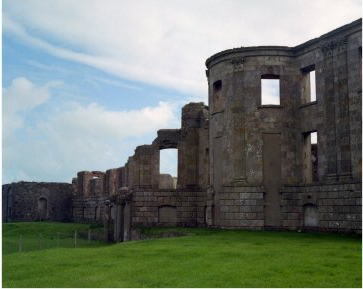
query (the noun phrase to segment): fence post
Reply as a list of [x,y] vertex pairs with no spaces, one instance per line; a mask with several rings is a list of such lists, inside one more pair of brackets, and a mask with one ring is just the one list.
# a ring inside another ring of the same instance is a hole
[[88,243],[90,243],[91,239],[91,229],[88,229]]
[[77,246],[77,230],[75,230],[74,235],[74,248],[78,247]]
[[58,231],[57,233],[57,248],[59,248],[59,237],[60,233]]
[[19,253],[23,252],[22,251],[22,234],[20,235],[19,244]]
[[41,233],[39,233],[38,246],[40,251],[42,249],[42,245],[41,238],[42,237]]

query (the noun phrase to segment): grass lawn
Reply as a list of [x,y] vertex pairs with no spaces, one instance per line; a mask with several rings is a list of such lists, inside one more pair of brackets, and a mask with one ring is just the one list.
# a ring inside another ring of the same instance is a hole
[[[40,251],[36,250],[19,253],[9,249],[4,242],[10,242],[12,238],[17,242],[19,232],[24,232],[31,227],[33,231],[38,227],[46,231],[54,231],[54,226],[60,226],[65,230],[68,225],[72,231],[77,224],[12,223],[14,224],[3,224],[3,287],[362,287],[362,272],[361,237],[313,233],[232,231],[207,229],[172,229],[176,231],[187,232],[191,235],[175,238],[153,239],[123,243],[106,246],[95,242],[92,247],[72,248],[54,248]],[[166,229],[151,229],[149,234],[156,234]]]

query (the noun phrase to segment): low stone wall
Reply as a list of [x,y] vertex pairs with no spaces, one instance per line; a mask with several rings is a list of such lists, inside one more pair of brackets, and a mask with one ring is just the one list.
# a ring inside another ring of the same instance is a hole
[[190,191],[189,192],[172,190],[162,191],[146,191],[134,191],[133,196],[133,200],[132,223],[135,225],[144,225],[148,226],[152,225],[157,226],[204,226],[206,223],[205,217],[206,199],[206,192],[194,191],[196,192]]
[[332,184],[320,185],[298,186],[284,186],[281,191],[282,200],[281,202],[283,214],[283,227],[291,230],[301,229],[325,231],[350,232],[361,233],[362,225],[362,208],[361,204],[362,200],[361,187],[361,183],[348,183],[346,184]]
[[72,220],[76,222],[99,223],[103,223],[106,208],[105,203],[109,198],[109,196],[92,196],[90,197],[77,197],[73,199],[72,206]]
[[219,197],[220,203],[220,226],[223,228],[230,228],[235,229],[240,228],[257,230],[263,228],[264,224],[264,192],[263,187],[258,186],[254,187],[227,187],[223,188],[224,192],[220,193]]

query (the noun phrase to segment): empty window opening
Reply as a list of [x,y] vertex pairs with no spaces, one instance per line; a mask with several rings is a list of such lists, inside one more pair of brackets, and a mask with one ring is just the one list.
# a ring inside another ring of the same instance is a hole
[[176,149],[164,149],[160,151],[160,159],[159,182],[159,188],[162,189],[176,189],[177,185],[177,180],[178,174],[177,176],[178,168],[178,150]]
[[220,80],[216,81],[213,83],[213,92],[216,92],[221,90],[222,88],[222,81]]
[[307,183],[318,182],[318,151],[317,132],[311,132],[309,133],[305,133],[304,135],[303,152],[303,183]]
[[100,180],[99,177],[96,177],[94,175],[91,181],[91,194],[92,196],[96,196],[97,195],[97,191],[99,184]]
[[261,76],[261,105],[280,105],[280,80],[278,75],[265,75]]
[[316,101],[316,78],[315,67],[314,65],[307,68],[302,69],[302,103],[307,103]]
[[212,113],[214,113],[222,111],[222,81],[220,80],[213,82],[213,91],[212,100],[211,102],[213,110]]

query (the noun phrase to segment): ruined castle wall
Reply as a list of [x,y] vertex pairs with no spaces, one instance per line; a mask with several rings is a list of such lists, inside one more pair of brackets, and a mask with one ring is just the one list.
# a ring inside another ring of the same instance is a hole
[[315,68],[317,98],[315,102],[307,103],[303,100],[302,89],[298,90],[301,101],[300,109],[301,133],[313,131],[317,131],[318,137],[319,181],[345,181],[351,179],[361,179],[360,173],[361,169],[361,148],[357,148],[356,144],[361,145],[361,110],[360,106],[361,98],[361,73],[359,68],[361,64],[360,48],[361,44],[361,28],[358,24],[347,27],[343,27],[323,36],[317,41],[296,47],[296,62],[304,78],[304,71]]
[[103,223],[104,216],[106,209],[105,203],[110,197],[105,195],[103,196],[93,196],[85,198],[83,197],[77,197],[72,200],[72,220],[76,222],[97,223]]
[[161,191],[134,191],[133,197],[132,223],[136,225],[157,226],[205,226],[206,193],[198,191],[193,192],[189,191],[159,190]]
[[73,179],[72,185],[73,189],[73,198],[70,207],[72,220],[78,222],[89,222],[102,223],[106,209],[105,203],[116,196],[120,188],[123,187],[126,179],[126,167],[119,167],[121,168],[110,169],[105,172],[95,171],[90,172],[88,171],[82,171],[77,174],[77,178]]
[[334,184],[318,185],[318,184],[302,186],[286,186],[281,189],[282,196],[283,226],[288,229],[313,229],[323,231],[334,231],[347,232],[352,231],[361,232],[362,200],[361,183],[352,183],[348,184]]
[[3,194],[3,222],[18,221],[37,221],[41,220],[62,221],[69,221],[71,218],[71,201],[72,189],[71,184],[63,183],[24,182],[18,182],[5,185],[2,186]]
[[[211,187],[208,193],[207,223],[223,227],[247,226],[257,229],[263,227],[287,227],[286,218],[291,214],[302,222],[302,216],[296,213],[297,208],[289,206],[283,208],[284,196],[281,192],[281,187],[313,183],[319,181],[318,187],[324,192],[332,188],[328,184],[332,183],[340,190],[342,185],[354,184],[361,179],[361,139],[361,19],[355,22],[294,48],[273,46],[240,48],[220,52],[207,60],[210,110],[209,125],[209,146]],[[266,105],[261,102],[262,79],[279,79],[279,104]],[[314,215],[320,215],[325,209],[325,195],[319,193],[316,197],[318,201],[317,209],[306,204],[300,204],[300,211],[306,210],[308,218],[315,227],[323,229],[328,227],[322,223],[314,223]],[[343,194],[333,209],[338,213],[331,217],[330,222],[345,210],[343,204],[351,197]],[[316,77],[316,100],[311,98],[310,78],[314,70]],[[317,144],[314,148],[318,156],[312,154],[311,134],[315,130],[318,136]],[[349,225],[346,220],[337,227],[341,230],[356,230],[358,225]],[[254,187],[260,187],[258,196],[249,191]],[[246,202],[242,202],[241,197],[250,194]],[[260,204],[250,208],[249,201]],[[313,175],[313,170],[317,172],[317,176]]]
[[362,135],[361,137],[362,129],[362,35],[360,30],[347,36],[347,52],[348,78],[348,99],[349,121],[350,132],[349,137],[350,142],[351,172],[353,179],[361,180],[362,172]]

